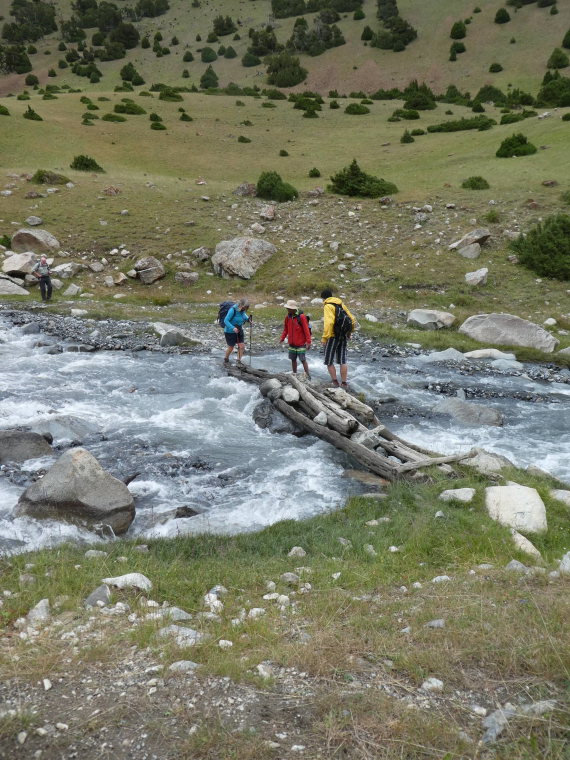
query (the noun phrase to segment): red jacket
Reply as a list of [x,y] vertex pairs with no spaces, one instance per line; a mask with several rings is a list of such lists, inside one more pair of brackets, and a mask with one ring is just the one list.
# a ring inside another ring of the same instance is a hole
[[297,312],[295,315],[291,316],[288,313],[284,321],[284,328],[281,337],[281,343],[287,337],[289,345],[297,348],[311,344],[311,334],[306,316]]

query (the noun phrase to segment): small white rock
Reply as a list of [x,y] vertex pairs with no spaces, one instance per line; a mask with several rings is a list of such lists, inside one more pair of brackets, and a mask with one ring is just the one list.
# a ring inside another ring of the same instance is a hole
[[421,687],[423,691],[439,692],[443,691],[444,684],[441,680],[434,677],[430,677],[423,682]]
[[229,640],[226,640],[223,639],[219,640],[218,645],[221,649],[229,649],[233,646],[233,642]]

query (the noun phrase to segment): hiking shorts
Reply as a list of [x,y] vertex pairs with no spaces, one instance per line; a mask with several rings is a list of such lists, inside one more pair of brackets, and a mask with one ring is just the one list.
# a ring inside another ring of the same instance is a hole
[[244,334],[243,329],[240,328],[238,333],[233,332],[229,333],[228,332],[224,332],[226,343],[229,346],[233,347],[237,344],[241,344],[245,342]]
[[289,346],[288,354],[288,358],[292,361],[299,359],[303,363],[306,359],[306,346],[300,347],[295,347]]
[[346,339],[342,338],[331,337],[326,341],[325,348],[324,363],[326,366],[330,366],[336,363],[342,365],[347,364],[347,343]]

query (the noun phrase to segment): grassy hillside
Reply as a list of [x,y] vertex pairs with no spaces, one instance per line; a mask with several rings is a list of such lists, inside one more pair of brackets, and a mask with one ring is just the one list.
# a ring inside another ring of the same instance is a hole
[[[346,44],[328,51],[319,57],[300,56],[310,75],[303,86],[326,93],[333,88],[345,93],[355,90],[373,91],[381,87],[403,86],[414,77],[424,80],[437,91],[443,91],[451,82],[473,93],[483,84],[491,82],[505,89],[508,84],[535,92],[546,70],[546,62],[554,47],[560,46],[564,34],[570,26],[570,5],[559,2],[559,14],[550,16],[550,8],[538,8],[535,4],[524,7],[517,12],[511,8],[511,22],[501,25],[493,23],[498,6],[495,0],[440,0],[428,3],[417,0],[400,0],[398,7],[402,16],[418,30],[418,37],[404,52],[396,53],[366,46],[360,39],[364,26],[379,29],[375,1],[364,0],[365,19],[354,21],[351,13],[344,14],[338,24],[346,39]],[[231,81],[250,85],[264,83],[265,66],[243,68],[241,58],[247,49],[249,28],[261,28],[269,22],[273,24],[279,41],[283,43],[289,38],[295,18],[272,20],[270,0],[226,0],[222,3],[202,1],[198,9],[185,0],[171,0],[171,9],[165,15],[152,19],[144,19],[136,25],[142,35],[161,31],[164,45],[171,48],[171,54],[158,59],[151,49],[143,50],[140,46],[128,52],[126,59],[100,64],[104,75],[101,87],[106,89],[118,82],[118,71],[129,60],[133,62],[147,81],[165,81],[178,84],[197,83],[206,66],[200,60],[198,49],[204,46],[214,17],[221,13],[241,22],[239,28],[240,40],[234,41],[231,34],[210,45],[216,50],[219,44],[232,45],[239,56],[234,59],[219,58],[214,65],[222,86]],[[58,35],[38,42],[38,53],[31,58],[35,72],[44,83],[49,69],[63,56],[57,50]],[[471,18],[464,41],[467,49],[455,62],[449,62],[450,30],[454,21]],[[9,77],[0,92],[18,91],[22,86],[24,77]],[[69,18],[71,12],[69,0],[59,0],[57,18]],[[58,82],[78,84],[78,78],[65,71],[58,71]],[[501,63],[503,72],[489,75],[489,65],[494,62]],[[183,64],[182,57],[186,49],[192,50],[195,61]],[[179,37],[180,45],[169,46],[173,36]],[[182,80],[183,69],[189,69],[190,79]],[[8,14],[9,2],[3,0],[4,16]],[[310,25],[317,14],[306,14]],[[88,43],[96,29],[88,29]],[[481,9],[480,13],[472,13],[476,5]],[[195,41],[198,34],[203,42]]]

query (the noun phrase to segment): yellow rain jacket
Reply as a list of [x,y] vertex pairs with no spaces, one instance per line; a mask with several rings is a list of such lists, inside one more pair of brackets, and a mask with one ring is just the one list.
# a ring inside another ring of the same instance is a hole
[[324,302],[324,326],[322,340],[323,342],[334,336],[335,309],[335,305],[340,305],[346,312],[352,321],[353,329],[355,331],[357,324],[356,320],[349,310],[339,297],[329,297]]

